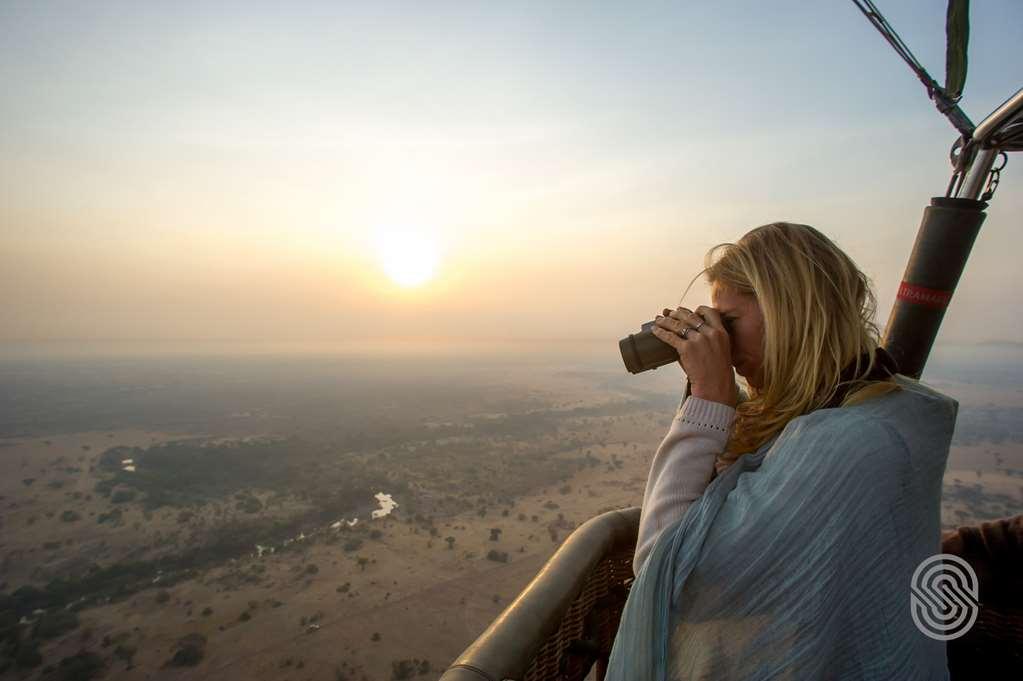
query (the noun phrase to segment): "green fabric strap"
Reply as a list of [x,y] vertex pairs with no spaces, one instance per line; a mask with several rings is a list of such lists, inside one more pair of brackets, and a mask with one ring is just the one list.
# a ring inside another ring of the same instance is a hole
[[946,81],[944,89],[948,97],[955,101],[961,97],[965,83],[967,72],[967,51],[969,36],[969,0],[949,0],[947,11],[946,30],[947,47],[946,54]]

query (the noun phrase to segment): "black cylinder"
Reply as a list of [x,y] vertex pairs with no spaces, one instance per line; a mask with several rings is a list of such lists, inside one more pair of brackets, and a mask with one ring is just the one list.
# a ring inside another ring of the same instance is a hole
[[667,364],[678,361],[680,356],[675,348],[656,337],[651,330],[654,324],[652,320],[642,324],[640,333],[632,334],[620,340],[619,347],[625,365],[629,372],[635,374]]
[[922,222],[885,331],[882,344],[897,362],[901,374],[919,379],[922,373],[946,310],[966,263],[974,242],[986,215],[983,211],[988,206],[985,202],[970,199],[935,197],[924,211]]

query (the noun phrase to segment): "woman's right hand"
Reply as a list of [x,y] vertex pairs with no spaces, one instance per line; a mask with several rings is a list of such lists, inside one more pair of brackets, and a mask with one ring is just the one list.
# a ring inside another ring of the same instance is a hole
[[656,337],[674,347],[679,355],[679,362],[689,379],[692,396],[733,406],[737,406],[737,394],[734,371],[731,365],[731,354],[730,337],[717,310],[707,306],[699,306],[695,312],[683,307],[672,310],[665,308],[663,316],[657,315],[652,331]]

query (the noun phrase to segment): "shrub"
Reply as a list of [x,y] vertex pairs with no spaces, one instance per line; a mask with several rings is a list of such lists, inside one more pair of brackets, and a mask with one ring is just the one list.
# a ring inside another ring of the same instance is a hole
[[108,522],[115,524],[119,523],[122,519],[122,511],[119,509],[115,509],[109,512],[103,512],[97,515],[97,523],[100,524]]
[[42,657],[35,643],[19,645],[15,658],[15,663],[19,668],[28,669],[37,667],[42,664]]
[[137,651],[136,647],[130,645],[120,644],[113,650],[113,655],[131,665],[133,661],[133,658]]
[[401,681],[412,678],[416,673],[416,667],[411,660],[406,659],[392,661],[392,681]]
[[83,650],[75,655],[66,657],[60,661],[58,678],[67,681],[87,681],[97,676],[104,668],[103,660],[98,654]]
[[43,640],[55,638],[75,629],[79,626],[78,616],[75,612],[61,609],[46,612],[40,616],[33,627],[32,634],[34,638]]
[[173,656],[167,663],[170,666],[196,666],[203,659],[207,640],[206,637],[198,633],[191,633],[179,639],[177,643],[177,649]]
[[236,508],[246,513],[258,513],[263,509],[263,505],[256,497],[245,497],[236,503]]

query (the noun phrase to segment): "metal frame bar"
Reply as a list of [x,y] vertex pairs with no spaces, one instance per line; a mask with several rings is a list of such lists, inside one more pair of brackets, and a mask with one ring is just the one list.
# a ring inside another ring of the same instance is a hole
[[[1023,114],[1023,87],[998,107],[975,127],[972,137],[966,144],[973,150],[979,150],[972,162],[961,169],[957,169],[950,187],[955,186],[954,197],[975,200],[980,198],[996,158],[1001,150],[997,143],[997,135],[1007,126],[1016,123]],[[965,146],[961,153],[972,153]]]
[[563,618],[584,587],[587,578],[606,556],[623,550],[634,551],[640,516],[640,507],[605,512],[585,522],[571,534],[526,588],[454,662],[441,677],[441,681],[498,681],[523,678],[530,664],[550,637],[556,635]]
[[972,138],[975,143],[983,146],[1001,130],[1003,126],[1013,120],[1018,114],[1023,113],[1023,87],[985,118],[974,130]]

